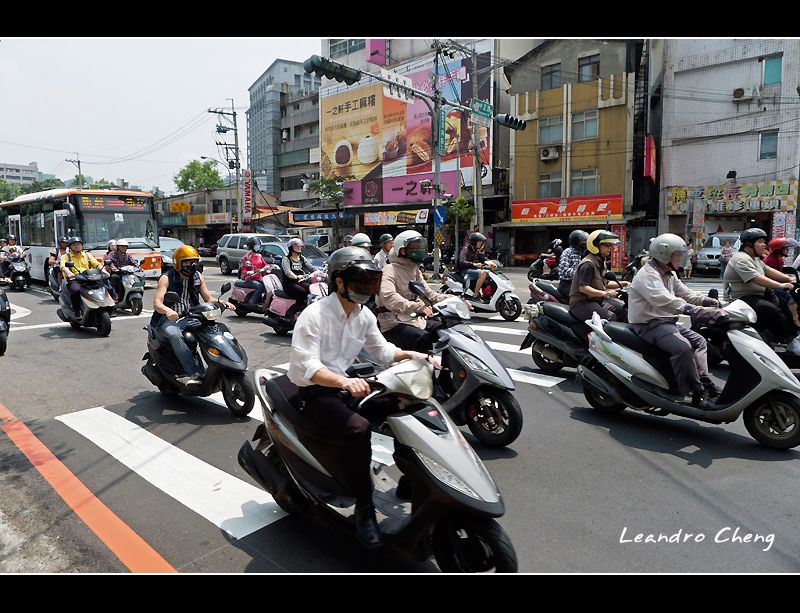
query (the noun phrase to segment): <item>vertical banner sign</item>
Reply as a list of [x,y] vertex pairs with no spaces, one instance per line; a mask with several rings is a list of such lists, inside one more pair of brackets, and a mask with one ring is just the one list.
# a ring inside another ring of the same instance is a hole
[[773,214],[773,222],[772,229],[771,238],[782,238],[786,237],[786,225],[787,217],[786,213],[782,212],[777,212]]
[[623,255],[627,252],[626,241],[626,225],[611,225],[611,231],[618,236],[620,242],[612,246],[611,261],[611,267],[614,272],[623,270]]
[[243,204],[243,223],[249,223],[252,219],[253,214],[252,203],[252,171],[248,169],[243,169],[243,176],[244,191]]

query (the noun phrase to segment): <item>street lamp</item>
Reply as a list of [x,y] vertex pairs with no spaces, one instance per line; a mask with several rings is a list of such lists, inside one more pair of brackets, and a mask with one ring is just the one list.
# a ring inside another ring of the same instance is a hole
[[233,233],[234,231],[233,216],[233,212],[234,204],[232,199],[231,188],[232,183],[231,170],[229,164],[225,164],[220,160],[213,157],[205,156],[200,156],[202,160],[209,160],[217,164],[221,164],[227,167],[228,171],[229,178],[228,185],[228,200],[230,207],[230,232]]

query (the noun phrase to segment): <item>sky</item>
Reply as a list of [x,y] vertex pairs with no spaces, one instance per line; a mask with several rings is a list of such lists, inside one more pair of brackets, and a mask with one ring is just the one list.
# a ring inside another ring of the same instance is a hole
[[[214,131],[220,116],[206,112],[210,107],[231,110],[231,97],[237,114],[242,169],[246,167],[247,142],[246,111],[249,106],[248,89],[277,58],[302,62],[313,54],[320,54],[321,38],[3,38],[0,46],[0,162],[18,164],[38,163],[39,170],[66,181],[78,173],[76,165],[65,161],[79,154],[82,173],[96,180],[104,178],[116,183],[118,177],[147,190],[157,186],[167,194],[179,193],[171,178],[187,163],[202,156],[226,159],[214,141],[233,142],[233,131],[221,135]],[[227,178],[227,168],[220,166],[220,175]]]

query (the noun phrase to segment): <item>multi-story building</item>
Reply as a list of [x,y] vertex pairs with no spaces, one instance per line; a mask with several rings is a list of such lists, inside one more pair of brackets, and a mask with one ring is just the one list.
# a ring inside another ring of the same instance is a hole
[[293,206],[303,206],[314,201],[304,189],[304,183],[319,177],[319,78],[305,73],[301,62],[278,59],[262,74],[250,88],[250,107],[247,112],[248,165],[262,190]]
[[[505,69],[515,95],[515,115],[527,122],[526,130],[512,133],[512,220],[495,226],[499,241],[506,233],[516,260],[532,259],[555,238],[567,239],[571,231],[577,228],[589,231],[609,226],[623,241],[612,257],[614,268],[620,268],[628,248],[626,244],[628,227],[645,218],[653,189],[648,190],[644,181],[647,81],[642,71],[644,40],[546,40]],[[655,182],[654,172],[650,184]]]
[[39,170],[37,162],[32,162],[27,165],[22,165],[0,162],[0,178],[13,185],[29,185],[36,181],[42,180],[42,175]]
[[796,87],[800,79],[800,40],[690,40],[665,40],[665,60],[662,86],[663,120],[659,232],[675,232],[698,245],[718,232],[738,232],[749,227],[762,227],[772,236],[794,236],[796,222],[800,104]]

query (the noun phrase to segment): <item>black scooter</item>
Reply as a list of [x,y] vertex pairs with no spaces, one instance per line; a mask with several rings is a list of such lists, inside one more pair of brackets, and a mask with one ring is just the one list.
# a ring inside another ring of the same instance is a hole
[[10,328],[10,322],[11,314],[10,303],[4,290],[0,287],[0,356],[4,355],[7,345],[7,339]]
[[[147,361],[141,371],[166,397],[181,394],[188,396],[208,396],[220,390],[226,405],[237,418],[247,416],[254,406],[255,392],[251,381],[247,376],[247,354],[226,325],[217,322],[224,309],[216,303],[205,303],[192,308],[180,315],[191,320],[184,332],[184,339],[201,372],[205,370],[205,376],[202,385],[185,385],[176,379],[185,375],[168,342],[163,342],[150,325],[143,328],[148,331],[147,350],[142,359]],[[167,292],[163,301],[165,305],[173,305],[179,301],[179,296],[173,292]],[[231,290],[229,281],[222,286],[220,296]],[[206,370],[203,365],[203,359],[209,365]]]
[[8,275],[15,290],[24,291],[25,287],[29,287],[31,282],[30,273],[30,263],[24,257],[24,253],[28,251],[31,247],[25,247],[21,253],[17,252],[9,256],[8,271]]

